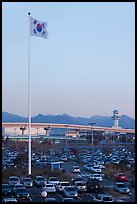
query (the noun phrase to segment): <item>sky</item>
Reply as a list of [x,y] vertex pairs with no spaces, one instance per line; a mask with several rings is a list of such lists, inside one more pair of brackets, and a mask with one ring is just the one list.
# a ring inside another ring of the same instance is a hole
[[[28,116],[28,62],[30,53],[31,81],[31,115],[35,116],[39,114],[49,114],[58,115],[66,113],[72,116],[89,117],[94,115],[111,116],[114,109],[117,109],[122,116],[124,114],[135,119],[135,2],[39,2],[2,2],[2,111],[4,111],[26,117]],[[44,39],[36,36],[30,36],[29,27],[30,29],[28,12],[30,12],[32,17],[38,20],[47,22],[48,39]],[[28,51],[29,40],[30,38],[30,52]]]

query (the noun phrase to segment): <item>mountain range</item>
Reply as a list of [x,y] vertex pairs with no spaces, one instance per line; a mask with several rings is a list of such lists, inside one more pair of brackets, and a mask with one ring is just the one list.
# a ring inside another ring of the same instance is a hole
[[[101,116],[97,115],[89,117],[90,118],[81,117],[77,117],[71,116],[67,114],[56,115],[52,115],[48,114],[48,115],[39,114],[36,116],[32,117],[31,123],[52,123],[69,124],[84,125],[88,125],[93,122],[97,124],[94,124],[94,126],[110,127],[113,126],[113,121],[111,117],[109,116]],[[28,118],[6,112],[2,112],[2,122],[28,122]],[[135,119],[133,119],[130,117],[126,115],[121,115],[121,117],[119,120],[119,127],[124,128],[135,129]]]

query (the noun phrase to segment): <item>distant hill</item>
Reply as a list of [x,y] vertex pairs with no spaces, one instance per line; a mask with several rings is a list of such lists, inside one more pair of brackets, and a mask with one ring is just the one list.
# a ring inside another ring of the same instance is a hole
[[2,122],[26,122],[29,120],[27,118],[23,117],[13,114],[6,112],[2,112]]
[[[109,127],[113,126],[113,121],[111,117],[109,116],[100,116],[98,115],[92,116],[88,118],[81,117],[77,117],[71,116],[67,114],[57,115],[47,115],[39,114],[36,116],[32,117],[32,122],[37,123],[52,123],[69,124],[90,125],[88,124],[93,122],[97,123],[93,126],[95,126]],[[28,122],[28,118],[23,117],[9,113],[5,112],[2,112],[2,122]],[[126,115],[122,115],[119,121],[119,126],[123,128],[135,129],[135,120]]]

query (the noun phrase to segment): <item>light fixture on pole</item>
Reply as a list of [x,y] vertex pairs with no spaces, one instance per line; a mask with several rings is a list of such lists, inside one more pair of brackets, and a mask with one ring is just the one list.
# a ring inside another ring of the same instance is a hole
[[93,125],[97,123],[94,122],[92,123],[88,123],[91,125],[92,135],[92,154],[93,152]]

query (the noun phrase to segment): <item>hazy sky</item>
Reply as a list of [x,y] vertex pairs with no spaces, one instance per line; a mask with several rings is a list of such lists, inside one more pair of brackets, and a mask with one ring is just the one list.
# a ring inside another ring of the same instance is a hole
[[95,3],[91,2],[28,2],[3,2],[2,5],[2,110],[11,113],[23,116],[28,116],[28,44],[29,32],[28,17],[27,13],[30,12],[32,17],[42,21],[47,21],[48,39],[32,36],[30,37],[31,73],[32,114],[32,116],[39,114],[61,114],[66,113],[73,116],[89,117],[94,115],[111,116],[113,109],[117,108],[120,114],[125,114],[133,118],[135,117],[135,2],[128,3],[110,2]]

